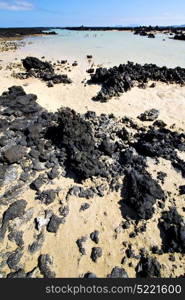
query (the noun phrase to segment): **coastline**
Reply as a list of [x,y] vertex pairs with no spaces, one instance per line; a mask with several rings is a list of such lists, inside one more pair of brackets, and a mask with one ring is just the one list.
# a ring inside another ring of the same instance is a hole
[[[17,266],[26,273],[31,272],[31,277],[42,277],[38,264],[38,256],[48,254],[53,258],[52,270],[54,270],[56,277],[83,277],[86,273],[90,272],[104,278],[108,276],[115,267],[124,268],[129,277],[137,277],[136,269],[140,259],[140,250],[144,247],[147,252],[161,264],[161,277],[177,277],[185,273],[185,263],[182,252],[172,254],[173,259],[169,259],[171,253],[152,253],[151,248],[156,245],[161,250],[162,244],[158,223],[163,212],[175,206],[179,215],[184,216],[184,197],[178,193],[179,186],[184,186],[184,179],[181,174],[174,169],[170,161],[162,157],[147,157],[147,171],[158,183],[165,192],[166,199],[158,201],[154,204],[155,212],[149,220],[141,220],[138,227],[134,220],[123,216],[120,203],[123,198],[121,191],[111,190],[110,183],[100,176],[86,179],[79,183],[69,176],[62,175],[61,169],[60,174],[42,185],[41,191],[53,190],[58,192],[55,201],[47,206],[39,200],[35,200],[38,192],[30,188],[30,184],[39,174],[48,173],[51,169],[34,170],[30,179],[24,183],[21,190],[16,199],[23,199],[27,201],[27,222],[25,217],[10,221],[10,227],[13,232],[20,226],[23,233],[24,247],[20,249],[23,253]],[[17,53],[11,51],[2,55],[2,68],[0,72],[2,79],[0,89],[0,95],[12,86],[22,86],[27,94],[36,94],[38,98],[36,102],[48,112],[56,113],[58,109],[68,107],[76,111],[84,121],[83,115],[89,111],[95,112],[97,116],[94,123],[91,119],[94,132],[98,132],[97,143],[101,140],[101,131],[108,134],[106,127],[100,127],[101,115],[114,115],[113,121],[110,116],[108,124],[114,128],[111,132],[113,137],[118,127],[127,129],[132,138],[137,140],[137,135],[148,131],[151,127],[155,127],[151,121],[143,122],[137,118],[143,112],[152,109],[159,110],[159,119],[166,123],[166,127],[170,132],[185,133],[185,124],[183,112],[185,110],[185,86],[157,82],[155,88],[150,88],[152,80],[145,89],[134,87],[129,91],[104,103],[91,100],[101,89],[100,85],[87,83],[91,76],[85,71],[91,67],[98,68],[91,58],[90,63],[86,56],[83,62],[78,62],[78,66],[73,66],[70,61],[67,66],[52,60],[56,74],[66,74],[72,80],[72,84],[57,84],[50,88],[41,79],[31,77],[23,80],[10,76],[13,72],[17,73],[25,71],[21,61],[25,56],[17,58]],[[34,220],[40,217],[42,223],[45,217],[45,211],[50,210],[57,216],[60,208],[64,209],[67,205],[69,209],[69,214],[56,233],[49,232],[43,227],[44,239],[36,252],[30,254],[29,249],[30,244],[39,241],[38,237],[41,232],[36,231]],[[6,184],[1,191],[1,201],[7,203],[0,206],[2,216],[7,209],[12,201],[11,196],[4,199],[4,191],[11,191],[11,187],[21,183],[19,173],[24,164],[15,163],[7,168],[13,168],[13,180]],[[9,253],[14,253],[18,248],[13,241],[9,241],[7,232],[4,240],[0,242],[3,249],[1,253],[2,263],[1,277],[6,277],[11,271],[16,273],[16,269],[10,270],[6,263]],[[93,198],[83,198],[69,193],[70,189],[76,186],[85,189],[103,187]],[[96,263],[91,260],[92,247],[101,247],[103,254]],[[76,242],[83,237],[87,237],[84,245],[86,254],[82,256]],[[98,245],[88,236],[96,230],[100,232],[100,240]],[[133,239],[130,235],[142,226],[146,226],[146,230],[140,232]],[[163,183],[157,178],[160,172],[167,173]],[[26,167],[32,163],[33,157],[29,156],[25,162]],[[107,163],[115,158],[107,157],[104,152],[103,159]],[[89,204],[88,209],[80,210],[84,203]],[[185,160],[184,151],[176,150],[179,154]],[[130,248],[135,254],[130,256],[126,254]],[[9,116],[6,118],[12,123],[16,118]],[[124,230],[123,226],[127,221],[130,226]],[[125,116],[129,119],[128,124],[122,121]],[[123,181],[122,175],[116,184]],[[116,143],[117,137],[111,141]],[[129,122],[135,124],[130,127]],[[174,267],[174,260],[178,268]],[[32,150],[36,147],[31,145]],[[20,169],[17,173],[16,168]]]

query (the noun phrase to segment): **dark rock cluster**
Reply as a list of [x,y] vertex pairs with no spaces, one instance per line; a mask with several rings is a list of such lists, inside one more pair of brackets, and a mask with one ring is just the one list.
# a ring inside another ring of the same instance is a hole
[[161,157],[171,161],[172,165],[180,171],[181,171],[183,177],[185,177],[184,166],[185,168],[185,162],[181,159],[178,156],[175,150],[184,151],[185,149],[184,138],[185,140],[185,135],[184,133],[180,133],[180,134],[174,131],[171,131],[162,125],[158,128],[152,127],[148,132],[139,134],[138,141],[137,141],[134,146],[137,151],[142,155],[152,157]]
[[148,81],[158,81],[166,83],[174,83],[182,85],[185,83],[185,69],[179,67],[173,68],[175,69],[164,67],[159,67],[153,64],[144,64],[146,65],[134,64],[133,62],[129,62],[126,64],[122,64],[109,69],[103,68],[97,68],[95,74],[91,74],[91,78],[90,83],[98,84],[102,85],[101,91],[93,98],[94,100],[104,102],[108,101],[110,98],[119,96],[122,93],[126,92],[132,88],[136,83],[140,87],[145,86]]
[[162,217],[159,221],[159,227],[161,234],[161,236],[163,243],[162,247],[164,252],[169,252],[173,253],[176,252],[185,253],[185,224],[182,217],[179,215],[175,207],[171,207],[169,211],[166,211],[162,213]]
[[87,254],[86,253],[86,251],[84,247],[84,243],[87,241],[87,237],[85,236],[82,237],[76,241],[76,243],[79,249],[79,252],[83,255]]
[[14,220],[15,218],[23,216],[24,212],[25,214],[25,209],[27,205],[27,202],[24,200],[18,200],[16,201],[10,205],[3,215],[2,224],[1,228],[0,229],[0,239],[1,241],[4,237],[7,229],[8,224],[10,220]]
[[146,32],[145,30],[141,28],[137,28],[134,33],[136,35],[145,36],[149,38],[155,38],[155,35],[154,34],[150,32],[151,33]]
[[53,233],[57,233],[57,232],[59,228],[60,224],[62,224],[63,219],[59,217],[58,216],[53,214],[47,226],[48,233],[49,232]]
[[26,69],[26,73],[20,73],[16,74],[16,77],[21,79],[25,79],[29,77],[32,77],[39,78],[47,83],[48,87],[53,87],[55,83],[56,84],[65,83],[63,84],[68,84],[72,83],[71,78],[70,80],[66,74],[56,74],[52,65],[48,62],[44,62],[35,57],[26,57],[26,58],[22,60],[24,68]]
[[151,109],[151,110],[146,111],[139,116],[137,117],[142,121],[153,121],[157,119],[159,115],[159,111],[155,109]]
[[50,30],[50,28],[35,27],[29,27],[25,28],[21,27],[23,28],[0,28],[0,36],[1,38],[14,37],[14,38],[27,36],[34,35],[54,35],[58,34],[56,32],[52,30],[53,31],[47,31],[45,30]]
[[160,278],[161,276],[161,266],[158,261],[154,258],[149,256],[142,256],[136,268],[136,274],[138,278],[156,278],[154,277]]
[[[27,181],[31,173],[44,169],[47,173],[41,174],[33,179],[30,185],[31,188],[37,191],[37,199],[48,205],[54,201],[56,193],[52,190],[40,191],[45,183],[56,178],[59,174],[59,167],[62,167],[65,171],[66,176],[72,176],[76,181],[81,182],[85,179],[95,176],[103,177],[107,180],[111,189],[122,189],[124,203],[133,209],[138,218],[142,218],[147,219],[152,217],[154,211],[153,207],[157,199],[164,199],[164,194],[161,188],[146,171],[146,157],[162,157],[171,161],[173,166],[181,171],[184,176],[184,162],[180,159],[176,153],[176,149],[183,151],[185,135],[176,133],[166,129],[164,124],[157,120],[147,132],[140,130],[131,122],[126,119],[122,119],[122,129],[115,129],[112,125],[115,121],[113,116],[102,115],[98,118],[94,113],[90,112],[83,116],[70,109],[66,108],[60,110],[54,114],[49,113],[43,110],[36,102],[36,96],[26,94],[21,87],[12,87],[0,97],[0,104],[4,107],[3,116],[6,116],[6,122],[1,122],[2,126],[1,130],[5,134],[0,140],[2,147],[0,159],[1,166],[2,180],[9,165],[13,163],[22,164],[23,159],[30,159],[32,163],[31,167],[25,169],[20,178],[24,181]],[[98,186],[85,189],[80,186],[74,186],[69,192],[69,194],[88,199],[92,198],[96,195],[100,196],[104,196],[104,186]],[[134,138],[136,142],[132,143],[126,128],[133,127],[137,132]],[[107,165],[103,160],[104,156],[113,158],[113,164]],[[122,185],[117,184],[117,177],[125,175],[125,179]],[[153,113],[149,112],[143,114],[148,116],[153,118]],[[113,131],[115,138],[111,137]],[[12,122],[12,114],[15,118]],[[9,127],[9,131],[5,132]],[[9,115],[11,112],[11,119]]]
[[91,257],[92,261],[96,263],[99,258],[102,257],[102,256],[103,255],[102,248],[98,247],[94,247],[92,248]]
[[155,204],[157,199],[163,199],[164,197],[164,192],[156,181],[152,179],[152,177],[146,171],[141,173],[133,169],[134,170],[132,170],[126,174],[125,181],[124,189],[125,191],[125,201],[127,202],[128,206],[132,207],[136,213],[136,218],[143,219],[149,219],[153,216],[154,210],[153,205]]
[[185,185],[181,186],[179,188],[180,192],[180,195],[185,195]]
[[56,273],[51,270],[51,266],[53,265],[53,261],[51,257],[48,254],[44,255],[40,255],[38,261],[38,266],[42,275],[45,277],[43,278],[53,278],[57,275],[54,274]]
[[[76,183],[70,187],[65,200],[70,196],[73,196],[88,200],[79,204],[80,215],[85,215],[85,210],[91,208],[88,199],[105,196],[108,191],[121,191],[120,208],[125,221],[121,226],[121,230],[126,230],[134,225],[129,234],[130,240],[146,231],[146,220],[152,218],[156,207],[163,212],[159,224],[162,242],[162,250],[152,246],[152,254],[160,254],[164,252],[173,252],[184,253],[185,247],[185,230],[183,220],[176,210],[163,211],[166,195],[158,181],[152,178],[147,169],[147,158],[151,157],[157,159],[161,157],[171,161],[173,167],[181,172],[184,177],[185,162],[178,157],[177,150],[184,151],[185,134],[172,131],[160,119],[153,122],[158,116],[158,111],[145,111],[140,119],[152,122],[148,129],[142,125],[137,125],[131,118],[115,118],[113,114],[96,116],[94,112],[88,112],[82,115],[68,108],[63,108],[54,114],[48,112],[37,104],[35,95],[25,93],[22,88],[14,86],[0,96],[1,115],[0,122],[0,185],[4,186],[14,178],[16,182],[0,198],[0,205],[6,205],[2,218],[0,229],[0,239],[3,240],[8,230],[8,240],[15,242],[17,249],[6,256],[6,261],[11,271],[9,278],[29,277],[34,276],[34,270],[27,275],[20,264],[24,245],[23,232],[19,229],[11,227],[11,221],[18,219],[26,222],[32,218],[31,212],[26,210],[28,200],[15,200],[22,187],[31,188],[37,204],[51,205],[58,200],[58,190],[44,187],[46,184],[61,176],[73,178]],[[43,226],[51,235],[56,233],[65,222],[69,212],[69,206],[61,201],[61,206],[55,214],[52,210],[44,210],[45,216],[34,218],[36,234],[27,249],[31,255],[41,250],[44,242]],[[145,255],[141,256],[136,271],[138,277],[160,277],[160,265],[155,259]],[[93,246],[98,246],[101,241],[101,232],[94,228],[87,236],[83,236],[76,241],[77,247],[82,255],[86,254],[85,243],[88,237]],[[39,256],[38,267],[43,277],[54,277],[55,273],[51,270],[52,264],[52,258],[46,254]],[[93,247],[90,256],[93,262],[98,263],[104,252],[102,247]],[[126,278],[127,274],[124,269],[115,267],[109,276],[115,278]],[[132,249],[128,248],[126,252],[126,259],[137,258]],[[82,182],[87,179],[92,179],[92,186],[84,187]],[[166,174],[159,171],[157,179],[163,182]],[[184,195],[184,186],[179,186],[179,195]],[[20,167],[21,171],[20,177],[16,172],[16,167]],[[119,229],[115,232],[119,233]]]
[[63,147],[66,149],[68,162],[68,166],[71,171],[75,172],[79,181],[94,176],[105,176],[106,172],[102,164],[99,159],[101,154],[95,147],[95,143],[92,130],[90,123],[82,119],[79,114],[74,111],[70,109],[61,109],[58,113],[58,127],[53,129],[50,134],[53,141],[59,148]]
[[177,34],[174,36],[174,40],[178,40],[185,41],[185,34],[181,33],[183,34]]
[[54,71],[52,66],[51,64],[47,62],[43,62],[37,58],[35,57],[25,57],[27,58],[23,59],[23,65],[27,72],[28,72],[32,69],[36,70],[52,72]]
[[128,274],[127,273],[123,268],[116,267],[114,268],[113,268],[112,272],[106,277],[111,278],[128,278]]

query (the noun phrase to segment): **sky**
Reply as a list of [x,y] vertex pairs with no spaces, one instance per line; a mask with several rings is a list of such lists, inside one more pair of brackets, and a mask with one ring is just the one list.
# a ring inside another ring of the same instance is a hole
[[185,24],[185,0],[133,0],[54,0],[0,0],[0,27],[14,27],[59,26],[115,26],[120,25],[124,26],[139,25],[180,25]]

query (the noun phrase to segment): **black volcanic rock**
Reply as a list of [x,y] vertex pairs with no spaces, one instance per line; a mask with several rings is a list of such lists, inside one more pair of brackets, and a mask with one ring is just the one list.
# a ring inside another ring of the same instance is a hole
[[175,150],[184,151],[185,149],[184,138],[185,140],[185,135],[184,133],[180,133],[180,134],[174,131],[170,131],[170,130],[163,127],[162,127],[158,129],[153,128],[149,130],[149,131],[145,133],[141,133],[138,138],[138,140],[134,145],[135,149],[141,154],[144,156],[155,157],[161,157],[171,161],[171,162],[173,166],[181,171],[183,177],[185,177],[185,162],[181,159],[178,156]]
[[7,276],[7,278],[11,279],[16,278],[22,278],[20,279],[25,278],[26,278],[26,274],[24,270],[22,269],[20,269],[14,272],[9,273]]
[[[159,199],[164,200],[164,193],[159,185],[147,171],[148,156],[156,159],[162,157],[171,161],[174,166],[185,171],[185,163],[179,158],[176,150],[185,151],[184,141],[185,135],[168,129],[166,124],[159,120],[150,125],[149,130],[139,122],[140,125],[128,118],[116,118],[113,114],[96,116],[92,111],[82,115],[65,108],[55,113],[49,113],[36,104],[36,95],[28,96],[21,87],[12,87],[0,97],[0,105],[6,122],[2,122],[0,144],[0,183],[6,187],[7,179],[15,178],[16,172],[13,168],[22,168],[20,177],[18,177],[16,185],[11,187],[0,199],[1,205],[10,205],[5,210],[2,220],[2,226],[0,230],[0,238],[4,238],[7,228],[10,232],[8,238],[16,243],[19,248],[25,245],[20,232],[16,232],[18,228],[13,228],[14,223],[22,224],[28,218],[24,208],[25,202],[17,205],[16,200],[19,192],[30,187],[36,190],[36,199],[40,199],[36,204],[51,204],[55,201],[56,193],[64,187],[60,185],[59,190],[48,190],[45,184],[52,184],[51,180],[58,175],[73,178],[77,182],[83,183],[85,179],[95,176],[99,177],[82,184],[71,185],[63,198],[56,200],[62,205],[56,208],[60,214],[61,218],[46,210],[45,215],[35,217],[35,229],[39,230],[39,236],[34,235],[35,240],[29,246],[30,255],[41,249],[43,240],[41,229],[47,227],[48,231],[56,233],[60,225],[65,223],[65,218],[69,212],[68,199],[72,202],[73,197],[91,199],[96,196],[103,197],[113,191],[122,192],[122,199],[120,203],[120,209],[124,218],[117,231],[130,228],[128,234],[132,239],[137,234],[141,234],[146,231],[148,222],[139,220],[148,219],[153,216],[155,202],[158,213],[163,212],[165,201],[155,201]],[[154,254],[162,254],[169,251],[173,252],[184,253],[184,227],[182,219],[172,215],[166,220],[163,214],[160,223],[160,227],[162,243],[162,249],[152,249]],[[27,154],[16,161],[16,165],[9,165],[8,160],[4,160],[4,153],[14,145],[25,149]],[[146,269],[147,274],[157,276],[157,268],[154,262],[148,261],[145,265],[142,261],[142,266],[149,265]],[[99,237],[95,227],[86,233],[94,243],[94,247],[99,241]],[[77,210],[88,208],[91,203],[91,208],[86,214],[90,214],[93,209],[93,201],[85,203],[79,199]],[[93,248],[91,258],[95,262],[102,254],[102,248]],[[76,242],[82,255],[86,253],[84,245],[86,237],[83,237]],[[137,257],[127,243],[125,255],[132,258]],[[121,268],[115,268],[112,275],[114,277],[125,275]],[[159,179],[164,180],[164,174],[158,174]],[[131,221],[130,211],[134,211],[134,216]],[[163,236],[170,237],[170,242],[165,240]],[[22,267],[13,263],[16,270]],[[18,217],[18,222],[8,222]],[[47,270],[42,268],[42,274],[47,274]],[[41,168],[43,172],[40,176],[38,172]],[[156,176],[159,169],[159,164],[156,168]],[[180,188],[179,192],[182,194],[184,188]],[[137,270],[140,275],[145,276],[141,271]],[[12,201],[15,206],[10,210]],[[105,206],[104,215],[108,213]],[[176,197],[179,189],[177,185]],[[125,180],[121,179],[125,176]]]
[[161,266],[159,263],[155,258],[151,257],[146,257],[142,256],[140,260],[140,261],[136,267],[136,276],[139,278],[159,278],[161,277],[161,273],[160,268],[161,270]]
[[176,34],[174,37],[175,40],[180,40],[185,41],[185,34]]
[[134,146],[138,152],[142,153],[142,155],[144,155],[154,157],[154,156],[161,157],[168,159],[169,159],[170,156],[174,157],[174,150],[177,149],[181,151],[185,148],[185,144],[184,146],[183,139],[185,138],[185,134],[178,134],[177,132],[173,132],[168,129],[162,128],[161,127],[158,131],[153,128],[148,131],[149,132],[143,133],[139,136],[138,141]]
[[86,71],[86,72],[90,74],[94,73],[95,69],[93,68],[91,68]]
[[17,200],[9,206],[7,210],[4,212],[3,216],[2,225],[0,229],[0,240],[2,240],[4,238],[8,224],[9,221],[15,219],[15,218],[19,218],[23,216],[25,212],[25,209],[27,205],[27,202],[24,200]]
[[95,143],[92,130],[90,123],[84,120],[73,110],[67,108],[65,109],[61,109],[58,114],[58,122],[59,126],[52,131],[52,135],[51,137],[56,145],[61,148],[62,147],[66,148],[68,159],[67,164],[70,169],[78,176],[78,181],[94,176],[106,176],[106,171],[102,164],[100,160],[100,154],[95,148]]
[[48,87],[52,87],[54,84],[65,83],[63,84],[68,84],[72,83],[72,80],[68,78],[69,77],[65,74],[56,74],[52,65],[48,62],[44,62],[35,57],[26,57],[26,58],[22,60],[23,65],[26,70],[26,73],[18,73],[16,76],[21,79],[24,79],[30,77],[34,77],[42,79],[42,80],[47,82]]
[[96,230],[90,234],[90,236],[91,240],[97,244],[99,243],[99,236],[100,232]]
[[44,240],[44,233],[42,232],[36,237],[36,241],[35,241],[30,245],[28,247],[29,252],[32,254],[40,250],[42,247]]
[[42,175],[40,175],[30,184],[30,188],[39,192],[40,189],[45,182]]
[[37,96],[32,94],[26,94],[21,86],[13,86],[8,89],[8,91],[3,93],[0,97],[0,105],[9,109],[11,109],[11,115],[13,115],[17,116],[17,114],[26,115],[32,114],[37,113],[43,111],[43,110],[40,105],[36,103]]
[[10,164],[16,163],[20,161],[20,159],[21,159],[26,155],[26,151],[25,147],[17,145],[13,145],[15,146],[12,146],[5,151],[3,156],[4,156],[5,161],[6,161]]
[[148,36],[148,38],[155,38],[155,35],[153,33],[149,33]]
[[0,37],[5,38],[14,37],[14,38],[27,36],[34,35],[53,35],[58,34],[54,31],[51,31],[47,32],[45,31],[50,29],[51,28],[41,27],[25,27],[27,28],[20,27],[16,28],[12,28],[8,27],[10,28],[0,28]]
[[10,269],[16,269],[19,262],[23,254],[23,252],[19,249],[21,248],[17,248],[16,251],[12,252],[8,258],[7,260],[7,264]]
[[6,211],[4,212],[3,217],[3,222],[2,220],[3,225],[11,220],[12,220],[18,217],[22,217],[25,212],[25,209],[27,205],[27,202],[24,200],[18,200],[16,201],[10,205]]
[[11,231],[8,236],[8,238],[10,241],[14,241],[18,247],[22,247],[24,244],[23,235],[23,231]]
[[102,248],[98,247],[93,247],[92,250],[91,254],[91,258],[93,262],[97,262],[98,258],[102,257]]
[[85,236],[82,237],[76,241],[76,243],[79,249],[79,251],[82,255],[86,255],[86,251],[84,247],[84,243],[87,241],[87,237]]
[[47,254],[43,255],[40,255],[38,259],[38,266],[42,275],[45,277],[43,278],[55,278],[55,272],[51,271],[51,268],[50,268],[53,264],[52,258]]
[[185,253],[185,223],[183,222],[183,218],[179,215],[175,207],[171,207],[169,211],[166,211],[162,213],[162,217],[159,221],[159,228],[161,233],[162,243],[163,243],[162,247],[164,252],[169,252],[173,253],[176,252]]
[[43,62],[37,58],[35,57],[26,57],[26,58],[22,60],[24,68],[27,70],[25,71],[30,71],[31,69],[42,70],[46,70],[50,72],[53,72],[53,68],[51,64],[47,62]]
[[90,204],[88,203],[83,203],[80,208],[80,211],[84,211],[88,209],[90,206]]
[[52,216],[47,226],[47,231],[53,233],[57,233],[58,230],[60,225],[62,224],[62,218],[59,217],[55,215],[52,215]]
[[134,169],[131,169],[133,170],[127,172],[125,177],[123,191],[125,195],[122,201],[126,201],[126,204],[132,208],[136,213],[137,218],[140,219],[146,219],[146,220],[151,218],[154,212],[154,210],[153,206],[156,202],[157,199],[161,199],[164,198],[164,192],[156,181],[152,179],[151,175],[145,171],[141,172],[139,172]]
[[109,278],[128,278],[128,275],[126,271],[125,270],[125,269],[119,267],[115,267],[115,269],[114,267],[110,275],[106,276]]
[[56,197],[56,191],[54,190],[47,190],[45,191],[41,192],[43,193],[38,193],[37,198],[35,198],[39,200],[43,203],[47,205],[48,205],[54,202],[54,201]]
[[82,278],[97,278],[96,274],[89,272],[83,275],[85,276]]
[[157,119],[159,115],[159,111],[155,109],[151,109],[151,110],[146,111],[139,116],[137,117],[142,121],[153,121]]
[[95,73],[91,74],[91,78],[90,83],[97,84],[101,84],[102,86],[101,91],[93,99],[96,101],[107,102],[110,98],[119,96],[120,94],[128,91],[134,86],[134,82],[137,82],[138,86],[142,87],[146,85],[150,80],[155,81],[159,81],[167,83],[174,83],[184,85],[185,81],[185,69],[183,68],[177,67],[173,69],[165,67],[159,67],[153,64],[144,64],[146,65],[135,64],[131,62],[126,63],[128,64],[121,64],[119,67],[115,66],[109,69],[103,68],[97,68]]
[[185,195],[185,185],[179,187],[180,195]]

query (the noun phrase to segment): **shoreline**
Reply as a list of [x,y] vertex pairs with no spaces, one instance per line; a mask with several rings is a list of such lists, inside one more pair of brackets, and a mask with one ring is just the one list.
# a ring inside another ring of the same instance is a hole
[[[173,123],[179,124],[179,127],[184,126],[184,120],[183,116],[180,112],[184,109],[184,101],[185,87],[181,87],[175,84],[168,84],[160,82],[154,83],[157,85],[153,88],[148,87],[152,85],[153,81],[149,82],[148,86],[143,89],[136,86],[126,93],[121,94],[119,97],[113,97],[109,102],[103,103],[94,101],[91,99],[100,92],[101,86],[95,83],[90,85],[86,83],[90,78],[90,74],[86,72],[93,65],[95,69],[101,66],[94,65],[93,58],[89,62],[86,57],[83,62],[79,62],[77,66],[73,66],[73,60],[65,65],[58,64],[56,60],[52,60],[57,74],[65,74],[72,80],[72,84],[68,85],[64,85],[58,84],[51,88],[47,87],[44,82],[36,78],[32,77],[22,80],[18,78],[12,77],[13,73],[19,73],[25,69],[21,67],[21,59],[25,58],[22,56],[15,60],[17,56],[15,51],[11,56],[12,63],[8,62],[5,59],[2,63],[2,68],[1,72],[3,76],[0,89],[1,93],[10,86],[15,85],[23,85],[27,93],[33,93],[37,90],[38,100],[41,105],[50,111],[55,112],[62,106],[70,107],[80,113],[80,112],[84,113],[88,110],[94,111],[99,115],[104,112],[108,114],[110,112],[114,113],[117,118],[126,115],[135,118],[145,110],[156,108],[162,113],[163,119],[172,125]],[[174,104],[174,98],[178,101]],[[8,64],[10,67],[6,68]]]
[[26,27],[24,28],[20,27],[18,28],[0,28],[0,38],[9,38],[20,37],[24,37],[32,35],[38,35],[42,34],[45,35],[49,35],[56,34],[54,31],[46,32],[43,31],[48,31],[52,28],[48,27]]
[[[11,51],[3,55],[1,77],[0,95],[6,91],[5,95],[0,97],[0,141],[1,145],[0,162],[1,171],[0,184],[0,210],[2,217],[0,228],[0,233],[3,237],[0,243],[2,250],[0,254],[0,277],[5,278],[27,277],[31,278],[54,277],[85,278],[90,274],[99,278],[114,277],[115,272],[121,272],[125,277],[134,278],[145,275],[139,273],[139,265],[144,267],[148,277],[174,278],[185,275],[185,267],[183,242],[177,235],[177,245],[169,244],[162,237],[169,222],[173,228],[184,231],[181,219],[185,216],[184,197],[180,187],[184,185],[183,163],[185,163],[185,153],[183,145],[185,138],[185,124],[183,112],[185,108],[185,86],[157,82],[153,88],[148,87],[154,82],[148,82],[147,87],[143,89],[136,86],[117,97],[110,98],[108,102],[96,102],[91,99],[101,91],[101,85],[87,83],[91,76],[86,71],[92,67],[96,70],[99,66],[95,65],[92,57],[89,62],[86,56],[82,62],[59,62],[52,60],[51,65],[54,70],[54,75],[66,75],[73,82],[68,84],[58,83],[49,88],[46,81],[41,80],[42,68],[49,68],[47,58],[42,58],[39,71],[30,67],[24,68],[21,61],[24,57],[17,58],[17,53]],[[4,216],[9,216],[8,210],[15,202],[18,206],[16,218],[8,220],[6,225]],[[29,69],[39,78],[31,77],[24,79],[13,78],[11,73],[29,73]],[[159,115],[151,114],[151,109],[159,110]],[[145,113],[145,122],[137,117]],[[15,87],[8,91],[11,86],[21,86],[24,90]],[[169,247],[176,247],[172,254]],[[148,209],[144,203],[148,198]],[[125,196],[125,190],[130,191]],[[170,210],[175,207],[175,212]],[[134,197],[136,202],[132,204]],[[130,183],[129,187],[126,178]]]

